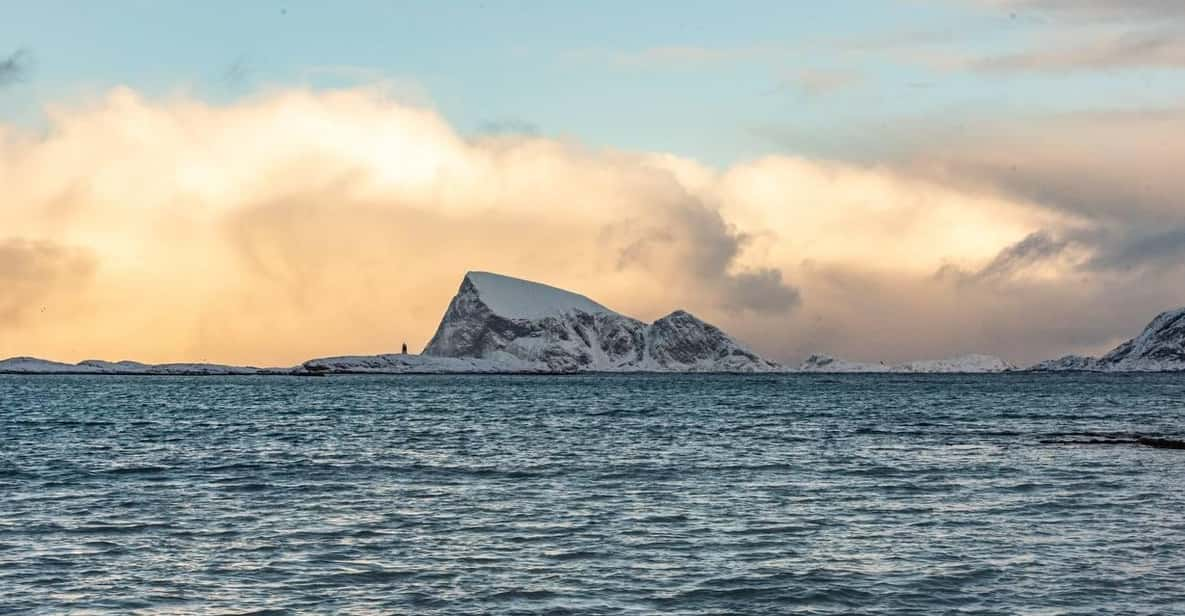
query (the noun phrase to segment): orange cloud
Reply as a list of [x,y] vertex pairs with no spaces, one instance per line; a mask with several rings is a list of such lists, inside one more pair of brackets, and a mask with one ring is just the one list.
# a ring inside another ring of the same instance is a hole
[[[186,98],[151,100],[119,88],[92,105],[52,108],[48,135],[33,138],[8,127],[0,141],[0,183],[6,187],[0,238],[18,248],[0,252],[0,273],[18,271],[33,287],[5,299],[1,309],[21,316],[0,328],[0,355],[36,355],[72,361],[90,357],[286,365],[317,355],[390,352],[406,339],[414,350],[428,339],[462,274],[469,269],[494,270],[571,288],[646,320],[682,306],[720,324],[772,358],[785,359],[818,350],[894,360],[915,352],[937,353],[968,322],[993,316],[959,300],[961,291],[933,275],[946,264],[973,271],[991,264],[1000,252],[1033,233],[1073,228],[1073,215],[993,192],[953,187],[894,171],[788,157],[767,157],[718,170],[670,154],[599,150],[531,135],[463,137],[431,110],[399,103],[374,90],[286,91],[221,107]],[[887,306],[902,320],[923,312],[925,325],[861,319]],[[1042,280],[1070,276],[1073,263],[1051,265]],[[48,297],[63,310],[32,310]],[[903,302],[891,289],[914,296]],[[992,296],[979,290],[968,301]]]

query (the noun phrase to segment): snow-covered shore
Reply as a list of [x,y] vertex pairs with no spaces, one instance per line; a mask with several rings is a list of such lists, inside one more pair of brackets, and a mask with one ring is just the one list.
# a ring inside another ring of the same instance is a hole
[[252,367],[222,365],[218,364],[189,363],[146,364],[127,360],[115,362],[100,360],[87,360],[74,364],[53,361],[30,357],[15,357],[0,361],[0,374],[101,374],[124,375],[216,375],[257,374],[277,372],[281,373],[290,372],[292,369],[264,369]]
[[933,360],[922,360],[896,364],[861,362],[853,362],[835,358],[825,355],[813,355],[801,364],[797,371],[801,372],[844,373],[991,373],[1008,372],[1018,370],[1015,366],[997,357],[979,354],[970,354],[953,358]]

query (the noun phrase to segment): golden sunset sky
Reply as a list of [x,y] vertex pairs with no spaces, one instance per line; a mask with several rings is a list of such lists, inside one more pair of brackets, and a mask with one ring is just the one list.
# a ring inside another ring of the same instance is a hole
[[[1185,93],[1182,12],[1138,3],[1117,18],[1103,3],[1074,12],[1057,3],[967,3],[962,14],[993,24],[1034,16],[1024,36],[996,37],[943,13],[933,18],[966,26],[967,41],[939,43],[969,56],[952,68],[908,46],[890,61],[845,53],[847,65],[821,72],[780,51],[778,32],[716,41],[661,32],[650,47],[633,40],[618,51],[574,46],[570,62],[609,92],[604,101],[548,63],[540,76],[556,89],[551,99],[533,86],[520,114],[555,118],[540,125],[456,110],[510,105],[511,92],[527,92],[535,48],[506,51],[507,83],[458,88],[415,77],[449,71],[449,66],[367,67],[345,83],[323,84],[274,61],[298,35],[285,33],[279,47],[223,57],[230,86],[160,76],[172,55],[150,67],[143,55],[123,74],[115,57],[99,68],[69,65],[34,28],[55,16],[33,10],[0,28],[0,40],[26,42],[0,63],[0,356],[29,355],[71,362],[89,358],[289,365],[316,356],[391,352],[426,344],[465,271],[484,269],[581,292],[618,311],[650,321],[680,307],[718,325],[770,359],[792,362],[819,351],[855,360],[898,361],[984,351],[1022,364],[1067,353],[1096,353],[1135,333],[1155,313],[1185,303]],[[1162,36],[1152,54],[1091,44],[1098,31],[1120,41],[1151,32]],[[727,81],[758,62],[765,87]],[[325,60],[338,76],[354,57]],[[710,93],[723,82],[737,102]],[[577,106],[567,121],[553,114],[565,105]],[[758,142],[747,142],[756,127],[768,128]],[[473,53],[497,43],[466,42]],[[1049,50],[1034,40],[1057,34]],[[644,78],[661,74],[650,93]],[[914,85],[884,85],[890,76]]]

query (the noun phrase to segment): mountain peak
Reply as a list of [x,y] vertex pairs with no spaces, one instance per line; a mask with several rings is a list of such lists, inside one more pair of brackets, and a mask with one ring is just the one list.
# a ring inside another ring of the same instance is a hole
[[424,350],[425,356],[498,362],[516,369],[552,372],[597,371],[717,371],[742,372],[778,370],[779,366],[761,359],[716,328],[679,309],[649,325],[633,318],[621,315],[582,295],[540,283],[488,272],[468,271],[434,335]]

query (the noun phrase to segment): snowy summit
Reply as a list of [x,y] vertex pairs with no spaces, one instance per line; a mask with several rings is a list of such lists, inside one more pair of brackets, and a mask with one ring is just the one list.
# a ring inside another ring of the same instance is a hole
[[578,311],[589,314],[615,314],[613,311],[582,295],[547,285],[487,272],[470,272],[464,277],[474,288],[484,304],[494,313],[509,319],[537,319],[551,316],[556,317]]

